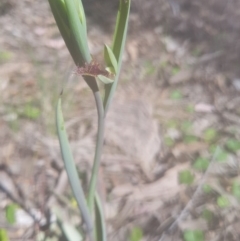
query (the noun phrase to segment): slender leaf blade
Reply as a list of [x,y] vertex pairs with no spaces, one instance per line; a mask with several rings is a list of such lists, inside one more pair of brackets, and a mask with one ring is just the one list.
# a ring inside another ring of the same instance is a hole
[[70,25],[68,18],[66,6],[64,1],[62,0],[57,0],[59,1],[53,0],[49,0],[49,3],[54,17],[57,24],[59,30],[70,53],[76,65],[84,64],[85,62],[83,58],[80,50],[71,30]]
[[[84,24],[82,24],[80,17],[79,19],[79,14],[78,9],[79,11],[79,6],[77,1],[69,0],[65,0],[66,9],[70,27],[74,37],[78,45],[78,47],[82,55],[82,57],[84,61],[89,63],[91,61],[91,57],[88,46],[87,41],[87,37],[86,28]],[[85,64],[83,63],[77,63],[80,64]]]
[[93,229],[93,225],[89,211],[87,207],[86,200],[83,191],[75,164],[73,158],[68,139],[66,131],[62,112],[61,103],[61,97],[60,97],[57,104],[56,117],[57,130],[59,139],[60,146],[64,163],[65,167],[68,177],[72,190],[77,202],[83,218],[87,226],[88,232],[91,233]]
[[83,238],[79,232],[77,231],[75,227],[66,222],[62,222],[61,228],[68,241],[82,241],[83,239]]
[[95,228],[96,236],[98,241],[106,241],[107,239],[106,228],[105,224],[106,225],[105,221],[103,208],[101,202],[99,195],[98,195],[96,191],[95,196],[95,226],[96,224]]
[[73,225],[72,225],[68,222],[65,221],[64,216],[64,215],[58,207],[53,207],[51,210],[51,211],[55,216],[57,220],[58,225],[67,241],[82,241],[83,239],[83,233],[81,229],[79,230]]
[[111,79],[107,77],[102,75],[98,75],[97,78],[105,84],[108,84],[113,83],[114,80]]
[[114,34],[113,46],[112,49],[118,63],[121,61],[123,50],[125,46],[126,36],[127,32],[129,15],[130,9],[131,0],[120,0],[120,3],[117,18],[116,26]]
[[113,45],[112,49],[115,57],[117,61],[118,66],[114,82],[110,84],[105,85],[104,107],[105,111],[105,116],[107,112],[117,86],[121,68],[123,51],[125,46],[127,32],[129,16],[131,0],[120,0],[119,10],[118,13],[116,26],[114,36]]
[[104,59],[106,64],[108,68],[113,68],[114,72],[115,75],[117,71],[117,65],[118,67],[117,61],[114,54],[112,50],[109,46],[105,45],[104,50]]

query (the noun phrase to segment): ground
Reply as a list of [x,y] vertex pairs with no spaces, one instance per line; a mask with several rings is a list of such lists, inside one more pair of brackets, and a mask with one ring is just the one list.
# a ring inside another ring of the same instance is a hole
[[[143,233],[142,240],[183,240],[187,241],[216,240],[240,240],[239,220],[240,183],[239,176],[240,130],[239,94],[240,88],[240,44],[238,40],[240,36],[240,2],[236,0],[226,1],[210,0],[157,0],[153,1],[133,0],[130,19],[129,32],[119,86],[107,118],[104,150],[100,174],[99,189],[105,201],[105,213],[108,225],[109,240],[126,241],[134,233]],[[55,129],[54,111],[59,92],[64,88],[63,110],[74,156],[84,183],[88,181],[94,152],[96,129],[96,112],[92,95],[84,81],[74,73],[75,68],[53,19],[47,1],[22,0],[17,2],[2,0],[0,6],[0,85],[1,92],[0,121],[0,227],[6,229],[11,240],[35,240],[41,231],[41,224],[33,224],[30,217],[22,211],[37,212],[41,216],[48,207],[63,207],[64,214],[71,224],[79,224],[76,206],[68,185],[62,162]],[[103,43],[111,44],[118,1],[102,1],[84,0],[88,24],[89,47],[94,58],[102,63]],[[6,211],[14,203],[18,203],[16,223],[11,226],[6,220]]]

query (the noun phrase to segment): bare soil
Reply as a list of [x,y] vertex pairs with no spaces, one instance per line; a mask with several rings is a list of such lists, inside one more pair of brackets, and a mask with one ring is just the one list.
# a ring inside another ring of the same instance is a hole
[[[227,1],[219,0],[169,0],[141,1],[133,0],[128,37],[120,83],[107,120],[104,151],[99,181],[99,190],[104,198],[109,240],[120,241],[128,240],[130,234],[134,227],[139,227],[143,232],[144,236],[142,240],[186,240],[186,231],[201,230],[204,234],[204,240],[239,240],[239,204],[240,182],[239,178],[240,122],[239,96],[240,86],[240,24],[240,2],[236,0]],[[55,130],[54,115],[56,100],[61,89],[64,88],[64,97],[63,108],[74,156],[85,185],[88,181],[94,153],[96,129],[96,111],[90,90],[80,77],[73,74],[75,69],[53,19],[47,1],[35,1],[31,0],[15,1],[1,0],[0,5],[0,94],[0,228],[7,229],[10,240],[35,240],[41,230],[41,224],[17,220],[16,224],[10,225],[6,222],[5,213],[6,207],[13,202],[20,206],[19,210],[38,211],[42,217],[48,208],[61,207],[65,211],[66,219],[75,224],[80,222],[64,170]],[[103,1],[84,0],[88,23],[89,46],[95,59],[102,62],[103,43],[111,44],[118,1]],[[184,171],[189,171],[194,177],[193,184],[182,185],[180,175]],[[216,152],[216,146],[221,150]]]

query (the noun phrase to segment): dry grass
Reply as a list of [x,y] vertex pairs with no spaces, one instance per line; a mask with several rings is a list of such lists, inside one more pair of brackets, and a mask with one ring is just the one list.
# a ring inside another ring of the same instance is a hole
[[[187,10],[188,0],[182,2],[180,15],[173,17],[168,3],[157,1],[153,3],[144,1],[144,8],[150,10],[143,13],[139,5],[134,1],[129,35],[120,84],[108,117],[104,151],[99,189],[104,197],[110,240],[124,240],[134,226],[140,226],[145,235],[145,239],[150,241],[159,240],[165,231],[165,240],[182,240],[182,232],[187,229],[199,229],[205,231],[205,240],[239,240],[239,234],[236,228],[239,222],[239,202],[232,192],[233,181],[239,181],[239,152],[225,148],[228,154],[224,162],[215,162],[206,178],[208,184],[212,186],[213,191],[209,194],[201,192],[196,200],[191,200],[202,179],[202,173],[195,170],[192,165],[199,156],[211,160],[213,155],[210,150],[213,145],[225,147],[229,139],[239,140],[239,99],[237,91],[231,83],[231,77],[238,74],[239,69],[232,67],[219,70],[224,58],[231,61],[232,51],[226,52],[226,48],[213,49],[209,43],[215,39],[195,36],[193,42],[190,22],[194,23],[196,6],[200,7],[204,14],[204,7],[199,3],[192,3],[193,11]],[[58,33],[46,1],[23,0],[6,6],[0,4],[0,52],[0,87],[1,91],[0,124],[1,129],[0,136],[0,187],[6,187],[18,201],[27,209],[43,210],[49,205],[64,206],[66,213],[72,214],[71,202],[59,201],[59,197],[71,199],[55,133],[54,118],[54,108],[56,97],[63,85],[65,92],[63,107],[74,155],[84,180],[87,181],[94,149],[96,129],[96,112],[91,94],[83,80],[72,74],[74,70],[63,42]],[[111,37],[108,31],[100,26],[96,16],[90,18],[89,36],[91,50],[98,60],[102,42],[109,43]],[[8,227],[11,240],[21,237],[29,226],[19,228],[18,224],[12,228],[7,226],[3,211],[0,216],[0,227]],[[179,171],[187,169],[195,174],[195,182],[189,187],[179,184]],[[193,204],[187,211],[187,216],[179,222],[179,231],[169,232],[169,228],[190,200]],[[11,201],[5,192],[0,192],[0,208],[3,210]],[[186,27],[189,33],[185,35],[180,34],[174,26],[172,33],[170,28],[176,21]],[[227,208],[220,208],[216,201],[219,196],[227,196],[230,204]],[[214,19],[206,17],[201,31],[204,37],[209,25],[213,28]],[[206,208],[214,214],[212,221],[207,221],[200,216]],[[234,27],[228,35],[229,42],[237,31]],[[221,34],[221,25],[216,24],[215,31]],[[210,130],[214,130],[217,134],[209,137]],[[66,215],[72,221],[76,215]],[[161,9],[162,15],[152,9]],[[96,4],[88,7],[102,8]],[[230,6],[225,10],[235,12]],[[151,22],[146,20],[153,16]]]

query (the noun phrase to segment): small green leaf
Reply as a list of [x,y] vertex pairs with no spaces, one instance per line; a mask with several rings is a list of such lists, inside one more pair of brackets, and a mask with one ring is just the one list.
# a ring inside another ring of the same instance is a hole
[[115,73],[115,71],[113,67],[107,67],[105,68],[109,73],[113,73],[111,74]]
[[230,139],[226,142],[226,146],[230,151],[235,152],[239,150],[240,150],[240,141],[234,139]]
[[205,185],[204,183],[203,188],[204,193],[208,194],[212,192],[212,187],[210,185],[206,184]]
[[229,155],[229,153],[220,147],[218,146],[213,145],[213,146],[210,147],[210,153],[215,154],[216,150],[218,150],[215,157],[216,161],[221,162],[225,162],[227,159]]
[[192,53],[192,55],[197,57],[201,55],[201,49],[197,48],[196,48],[194,49],[193,49],[191,53]]
[[209,222],[211,222],[213,219],[214,214],[210,211],[210,210],[206,209],[202,212],[202,217]]
[[195,110],[194,105],[190,104],[189,104],[186,109],[188,111],[186,112],[193,113]]
[[220,148],[222,148],[216,145],[211,145],[209,149],[209,151],[212,155],[213,154],[215,153],[218,148],[220,152]]
[[9,126],[14,132],[18,132],[20,129],[19,121],[17,120],[12,120],[14,121],[9,121]]
[[141,230],[139,227],[135,227],[131,230],[130,237],[130,241],[138,241],[142,240],[143,236],[142,228]]
[[167,67],[169,63],[166,61],[161,61],[159,67],[163,69]]
[[189,133],[191,131],[192,127],[192,122],[188,121],[184,121],[181,125],[181,130],[185,133]]
[[117,72],[117,70],[118,66],[117,61],[114,54],[112,50],[109,46],[105,45],[104,50],[104,59],[107,67],[114,70],[113,74],[116,74]]
[[229,153],[223,150],[220,150],[220,151],[216,158],[216,161],[221,162],[225,162],[227,159],[229,155]]
[[188,170],[184,170],[180,172],[179,175],[179,181],[181,184],[185,184],[190,185],[193,183],[194,179],[194,175]]
[[34,119],[33,120],[38,118],[40,115],[41,114],[40,109],[29,104],[27,105],[26,105],[23,111],[22,115],[30,119]]
[[169,128],[173,128],[175,129],[179,126],[178,125],[177,121],[173,120],[169,120],[167,123],[167,127]]
[[209,165],[209,160],[205,158],[201,157],[197,158],[193,165],[193,166],[196,170],[203,171],[207,170],[207,169]]
[[148,61],[145,63],[145,75],[149,76],[155,73],[156,69],[152,62]]
[[219,196],[217,199],[217,203],[220,208],[225,208],[230,206],[230,202],[228,198],[225,196]]
[[115,81],[102,75],[98,75],[97,78],[102,82],[105,84],[109,84],[114,82]]
[[12,57],[12,53],[7,51],[0,51],[0,64],[2,61],[2,63],[7,61],[11,59]]
[[173,67],[172,70],[172,75],[175,75],[180,72],[180,68],[178,67]]
[[9,224],[14,224],[16,220],[15,218],[16,206],[17,208],[16,204],[11,204],[7,205],[7,206],[5,210],[5,213],[7,221]]
[[176,90],[175,90],[170,94],[170,98],[174,100],[179,100],[183,98],[183,96],[181,92],[182,91]]
[[174,144],[174,140],[173,139],[169,137],[165,137],[164,140],[165,145],[169,147],[173,146]]
[[232,193],[240,202],[240,183],[236,181],[234,181],[232,187]]
[[184,137],[183,141],[188,144],[193,143],[198,141],[198,138],[192,135],[188,135]]
[[203,241],[205,240],[204,235],[204,233],[200,230],[188,230],[184,231],[184,241]]
[[5,229],[0,229],[0,241],[9,241],[8,237],[7,232]]
[[210,142],[214,141],[217,137],[217,132],[216,130],[212,128],[209,128],[205,130],[204,133],[203,138],[206,142]]

